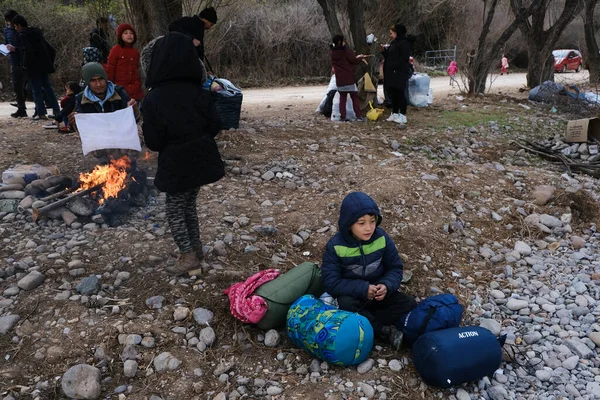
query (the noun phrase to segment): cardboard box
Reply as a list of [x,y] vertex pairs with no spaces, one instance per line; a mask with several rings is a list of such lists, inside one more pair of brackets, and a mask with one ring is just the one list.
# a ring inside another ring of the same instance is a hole
[[567,128],[566,137],[566,141],[570,143],[587,142],[589,137],[593,137],[600,140],[600,118],[591,118],[587,119],[584,119],[568,121]]

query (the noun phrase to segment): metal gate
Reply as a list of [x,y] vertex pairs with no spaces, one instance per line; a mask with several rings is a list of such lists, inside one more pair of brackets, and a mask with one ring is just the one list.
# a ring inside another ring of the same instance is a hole
[[450,49],[441,50],[427,51],[425,52],[426,62],[428,66],[440,68],[444,68],[449,65],[450,61],[456,60],[456,50],[457,48],[455,44],[454,48]]

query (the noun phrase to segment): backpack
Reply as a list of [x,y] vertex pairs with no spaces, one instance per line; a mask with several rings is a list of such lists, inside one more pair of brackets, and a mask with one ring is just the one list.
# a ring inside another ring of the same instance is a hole
[[418,338],[413,347],[412,352],[414,366],[427,385],[442,388],[446,388],[481,379],[485,376],[491,376],[501,364],[502,358],[502,350],[506,337],[502,335],[499,339],[487,329],[477,326],[467,326],[440,330],[427,333]]
[[404,334],[404,341],[408,346],[412,346],[419,336],[425,333],[453,327],[458,327],[462,318],[463,307],[455,296],[451,294],[440,294],[423,299],[413,310],[401,318],[396,325]]

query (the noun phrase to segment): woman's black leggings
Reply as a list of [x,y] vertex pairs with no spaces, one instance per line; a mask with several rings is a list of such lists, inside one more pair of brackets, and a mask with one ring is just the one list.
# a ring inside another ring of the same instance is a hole
[[401,112],[399,113],[406,115],[407,107],[407,100],[405,94],[406,87],[407,81],[401,81],[401,87],[388,87],[388,92],[391,98],[392,104],[392,112],[395,113]]

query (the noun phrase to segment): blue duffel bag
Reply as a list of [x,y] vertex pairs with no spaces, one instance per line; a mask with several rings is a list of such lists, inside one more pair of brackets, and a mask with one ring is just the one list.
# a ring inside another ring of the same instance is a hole
[[404,344],[411,347],[418,337],[428,332],[455,327],[459,327],[462,317],[463,307],[455,296],[451,294],[440,294],[423,299],[411,312],[402,317],[395,326],[404,333]]
[[495,336],[487,329],[476,326],[468,326],[447,329],[430,332],[420,336],[414,344],[412,350],[414,366],[426,384],[440,388],[446,388],[481,379],[485,376],[491,376],[500,365],[502,357],[501,348],[505,340],[505,336],[499,338]]

